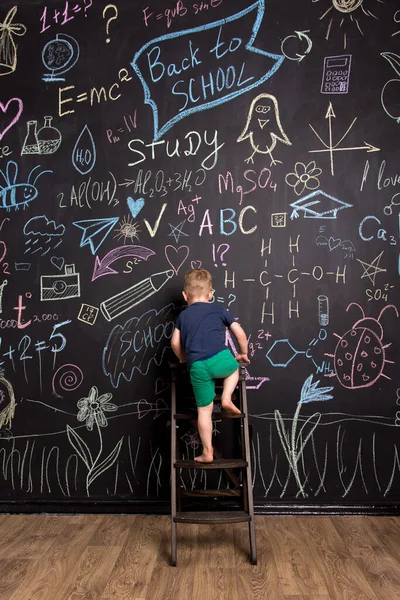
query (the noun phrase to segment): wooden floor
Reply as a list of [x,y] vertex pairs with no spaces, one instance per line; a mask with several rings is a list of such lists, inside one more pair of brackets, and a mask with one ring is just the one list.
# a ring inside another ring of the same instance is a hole
[[253,567],[248,560],[248,525],[178,525],[178,567],[169,567],[169,516],[92,515],[74,516],[39,515],[0,515],[0,600],[123,600],[212,600],[216,599],[321,600],[335,599],[358,600],[400,600],[400,520],[394,517],[256,517],[258,565]]

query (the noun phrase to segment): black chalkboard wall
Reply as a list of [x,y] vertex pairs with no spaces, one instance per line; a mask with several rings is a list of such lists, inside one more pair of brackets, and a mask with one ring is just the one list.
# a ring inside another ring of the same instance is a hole
[[[239,319],[250,339],[249,398],[253,438],[255,504],[259,512],[269,506],[395,510],[400,492],[399,268],[400,146],[400,11],[396,2],[371,0],[198,1],[124,0],[111,4],[97,0],[52,1],[1,2],[0,15],[0,257],[1,361],[0,394],[0,502],[3,510],[94,508],[120,507],[124,510],[169,510],[169,342],[177,315],[182,308],[182,280],[186,269],[202,265],[213,273],[214,299]],[[185,437],[187,455],[200,451],[193,431]]]

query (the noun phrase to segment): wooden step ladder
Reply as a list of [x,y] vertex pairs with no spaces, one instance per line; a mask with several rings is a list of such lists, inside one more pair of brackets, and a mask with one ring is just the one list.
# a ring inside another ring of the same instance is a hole
[[[238,396],[241,415],[230,415],[224,411],[220,412],[213,412],[213,421],[229,419],[240,423],[240,444],[241,454],[240,458],[224,458],[214,445],[214,459],[212,463],[199,463],[192,460],[181,460],[178,435],[180,421],[189,421],[197,431],[197,413],[195,409],[191,411],[177,412],[177,385],[180,377],[181,365],[170,364],[172,371],[171,394],[171,408],[172,412],[171,429],[171,565],[176,567],[177,557],[177,523],[211,524],[248,522],[249,529],[250,559],[252,564],[257,564],[257,557],[255,533],[251,465],[250,441],[247,402],[245,370],[244,365],[239,366]],[[220,489],[183,490],[180,485],[180,473],[186,469],[213,470],[222,469],[226,474],[233,487],[225,490]],[[182,496],[193,498],[229,498],[238,501],[240,510],[186,511],[182,510]]]

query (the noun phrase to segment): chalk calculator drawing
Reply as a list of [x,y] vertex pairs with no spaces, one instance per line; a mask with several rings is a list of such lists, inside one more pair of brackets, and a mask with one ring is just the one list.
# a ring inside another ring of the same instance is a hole
[[[258,49],[253,46],[264,15],[265,0],[257,0],[247,8],[229,17],[198,27],[168,34],[154,39],[145,44],[134,56],[131,65],[143,86],[145,104],[149,104],[153,110],[154,130],[154,141],[159,140],[174,124],[193,113],[213,108],[257,87],[270,78],[281,65],[285,57],[280,54],[274,54]],[[245,30],[246,26],[242,21],[254,11],[256,17],[247,41],[234,35],[239,31]],[[185,55],[178,60],[179,64],[164,64],[162,60],[169,63],[167,56],[176,56],[183,47]],[[204,33],[215,29],[215,34],[210,44],[210,36]],[[186,71],[192,75],[185,78]],[[264,67],[268,58],[268,67]],[[163,110],[162,119],[159,112]]]

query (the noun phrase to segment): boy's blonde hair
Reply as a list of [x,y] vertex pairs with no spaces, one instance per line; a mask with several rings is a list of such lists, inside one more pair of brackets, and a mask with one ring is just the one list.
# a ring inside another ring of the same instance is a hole
[[188,297],[207,296],[212,290],[212,276],[207,270],[203,269],[191,269],[185,274],[184,279],[184,290]]

